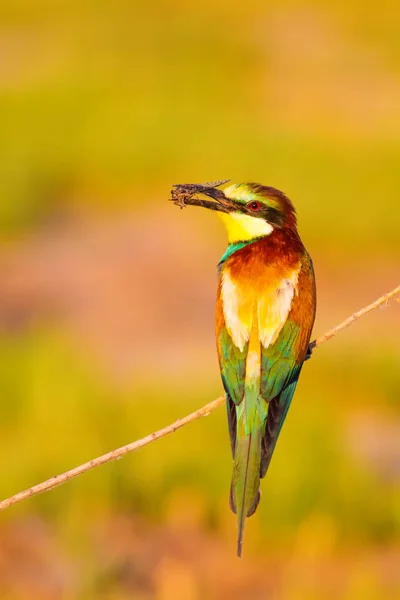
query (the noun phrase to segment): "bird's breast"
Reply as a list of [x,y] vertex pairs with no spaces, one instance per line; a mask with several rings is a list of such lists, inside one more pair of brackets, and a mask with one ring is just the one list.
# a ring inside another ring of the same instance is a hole
[[265,348],[274,343],[287,319],[292,303],[294,295],[298,292],[297,285],[301,265],[298,263],[292,267],[284,269],[273,266],[265,266],[261,269],[244,271],[237,273],[226,265],[221,274],[219,300],[224,322],[233,343],[242,351],[249,342],[248,353],[260,353],[260,343]]

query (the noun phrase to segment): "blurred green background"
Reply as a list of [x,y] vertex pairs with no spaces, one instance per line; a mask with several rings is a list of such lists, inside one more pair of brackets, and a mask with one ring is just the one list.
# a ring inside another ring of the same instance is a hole
[[[225,235],[214,215],[193,209],[181,212],[167,202],[171,184],[229,178],[236,182],[254,180],[283,189],[293,200],[298,210],[300,231],[316,267],[319,300],[316,335],[399,283],[400,95],[400,9],[395,2],[252,0],[246,2],[161,0],[155,3],[60,0],[17,0],[0,2],[0,266],[1,497],[5,497],[165,425],[221,394],[213,335],[215,266],[225,247]],[[318,350],[305,369],[266,481],[259,511],[247,522],[244,559],[235,559],[235,519],[227,507],[231,461],[224,409],[138,452],[4,512],[0,521],[0,598],[7,600],[203,600],[317,600],[322,599],[375,600],[400,598],[400,446],[399,307],[394,301],[390,308],[373,313]]]

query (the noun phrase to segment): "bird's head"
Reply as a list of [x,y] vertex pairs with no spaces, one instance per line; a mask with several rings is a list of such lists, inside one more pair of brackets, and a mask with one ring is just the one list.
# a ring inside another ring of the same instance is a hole
[[[217,211],[226,227],[228,234],[229,243],[244,242],[269,235],[276,229],[281,229],[285,228],[296,229],[296,219],[294,206],[284,193],[274,188],[251,182],[231,185],[223,190],[218,188],[219,181],[214,184],[190,184],[178,187],[182,195],[181,206],[188,205],[196,205]],[[198,194],[211,198],[211,200],[200,198]]]

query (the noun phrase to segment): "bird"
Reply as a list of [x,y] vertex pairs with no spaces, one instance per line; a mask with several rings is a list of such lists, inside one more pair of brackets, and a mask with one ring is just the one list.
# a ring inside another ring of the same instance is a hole
[[172,200],[181,206],[195,205],[216,211],[225,225],[228,236],[228,246],[218,264],[218,278],[215,321],[216,340],[220,371],[225,394],[233,464],[229,503],[231,510],[237,515],[237,555],[241,557],[245,522],[256,510],[260,500],[260,480],[265,477],[280,433],[291,403],[304,362],[309,356],[309,343],[316,313],[316,289],[313,263],[298,234],[295,208],[286,194],[273,187],[251,182],[230,185],[222,190],[218,187],[228,181],[206,184],[184,184],[173,189]]

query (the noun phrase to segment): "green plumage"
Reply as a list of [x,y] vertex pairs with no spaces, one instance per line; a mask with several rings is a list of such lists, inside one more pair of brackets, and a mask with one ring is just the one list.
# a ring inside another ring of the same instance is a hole
[[238,518],[238,555],[241,555],[243,532],[245,518],[251,516],[256,509],[259,501],[259,481],[266,473],[280,432],[291,402],[302,366],[297,363],[294,350],[300,328],[288,319],[274,344],[265,350],[260,343],[261,355],[261,376],[251,385],[245,384],[245,373],[247,350],[247,344],[242,353],[233,343],[225,327],[221,329],[218,344],[220,350],[222,379],[227,395],[227,407],[229,428],[234,464],[230,497],[230,507]]

